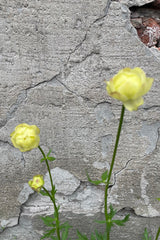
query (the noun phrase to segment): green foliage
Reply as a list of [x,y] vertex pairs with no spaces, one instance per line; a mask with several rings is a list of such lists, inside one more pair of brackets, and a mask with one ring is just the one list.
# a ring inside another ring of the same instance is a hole
[[[49,216],[41,217],[41,218],[46,226],[50,228],[46,230],[44,234],[41,238],[41,240],[46,238],[55,239],[53,240],[58,240],[58,239],[56,235],[57,222],[58,224],[60,223],[58,222],[57,221],[57,215],[58,214],[54,213],[53,217]],[[61,240],[68,240],[66,239],[70,240],[68,238],[69,227],[70,228],[72,227],[66,222],[60,225],[59,226],[60,231],[61,229]]]
[[[97,232],[99,231],[95,230],[95,235],[92,233],[90,240],[106,240],[107,235],[106,232],[103,234]],[[89,240],[86,235],[82,235],[78,230],[77,232],[78,240]]]
[[[123,219],[119,220],[114,220],[113,218],[117,212],[117,210],[114,210],[111,204],[110,207],[110,212],[108,214],[107,222],[106,220],[96,221],[97,223],[104,224],[106,225],[107,229],[107,230],[108,231],[103,234],[97,232],[99,231],[95,230],[95,234],[92,233],[91,238],[90,240],[106,240],[107,236],[107,233],[108,232],[110,232],[112,227],[115,225],[122,226],[126,225],[125,224],[129,219],[129,214],[124,217]],[[77,232],[78,240],[89,240],[86,235],[81,234],[78,230]],[[149,239],[144,239],[147,240],[151,240]]]
[[[95,239],[98,240],[106,240],[107,236],[107,233],[106,232],[103,234],[97,232],[99,231],[95,230],[95,237],[96,235]],[[92,240],[92,239],[91,238],[91,240]],[[94,240],[94,239],[93,238],[93,240]]]
[[54,218],[49,216],[44,216],[46,217],[41,217],[41,218],[46,226],[53,227],[54,227],[57,225],[53,222],[57,222],[56,221],[55,215]]
[[54,184],[52,187],[51,194],[52,198],[55,199],[56,189]]
[[82,235],[78,230],[77,232],[78,240],[88,240],[87,236],[86,235]]
[[41,218],[46,226],[51,228],[49,230],[48,228],[45,232],[45,234],[40,238],[42,239],[49,238],[54,239],[58,239],[54,237],[54,235],[56,231],[56,223],[57,219],[54,213],[53,217],[48,216],[42,217]]
[[91,178],[89,176],[87,172],[86,173],[87,177],[89,182],[95,185],[98,185],[102,183],[106,184],[108,179],[108,170],[106,170],[103,174],[102,172],[101,179],[102,180],[94,180],[96,181],[91,180]]
[[53,228],[50,230],[46,230],[44,235],[40,238],[41,240],[47,238],[49,238],[57,240],[57,238],[53,236],[51,236],[55,233],[56,229],[57,228]]
[[55,159],[55,158],[50,156],[52,150],[50,149],[48,153],[47,152],[47,156],[41,159],[40,162],[42,162],[46,160],[47,159],[49,161],[54,161]]
[[45,191],[41,190],[40,189],[40,194],[44,196],[48,196],[48,195]]
[[52,150],[50,149],[46,157],[48,159],[46,160],[53,161],[55,160],[55,158],[50,156],[50,154]]
[[144,236],[142,240],[151,240],[151,237],[149,237],[149,234],[146,228],[145,227]]
[[111,204],[110,207],[110,212],[108,214],[107,219],[107,223],[106,220],[102,221],[95,221],[101,224],[106,224],[107,228],[107,231],[110,232],[112,227],[115,225],[122,226],[126,225],[125,224],[129,219],[129,214],[125,216],[122,220],[114,220],[113,218],[117,212],[117,210],[114,210],[112,206]]
[[108,170],[106,170],[103,174],[102,172],[101,178],[103,183],[106,183],[108,179]]
[[67,223],[69,222],[67,222],[63,223],[61,226],[60,224],[60,228],[62,231],[61,239],[64,240],[68,240],[66,239],[70,240],[68,238],[69,229],[72,227]]

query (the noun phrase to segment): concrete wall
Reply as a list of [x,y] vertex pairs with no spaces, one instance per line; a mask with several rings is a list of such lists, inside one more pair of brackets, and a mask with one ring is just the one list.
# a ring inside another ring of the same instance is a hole
[[[103,206],[104,186],[96,187],[88,183],[85,173],[87,168],[91,178],[96,179],[110,164],[121,107],[120,102],[112,99],[106,93],[104,79],[108,80],[122,68],[127,67],[141,67],[149,76],[155,79],[152,89],[145,97],[145,104],[136,112],[126,112],[121,139],[114,169],[113,185],[110,190],[109,201],[119,210],[118,215],[122,216],[127,213],[131,213],[131,220],[120,230],[115,227],[112,236],[113,240],[131,239],[136,240],[141,239],[146,226],[154,238],[160,221],[160,204],[156,199],[160,194],[159,188],[160,182],[160,142],[159,138],[160,118],[160,89],[159,85],[160,71],[160,54],[157,49],[150,49],[141,42],[130,20],[129,6],[139,6],[152,1],[142,0],[124,0],[120,1],[94,0],[43,0],[26,0],[22,1],[14,0],[0,0],[0,7],[0,102],[0,189],[0,213],[1,227],[0,240],[39,240],[44,228],[39,216],[52,214],[54,208],[46,198],[34,193],[28,186],[27,182],[36,174],[44,174],[47,186],[47,170],[44,164],[40,164],[41,153],[37,149],[22,154],[12,146],[9,136],[15,126],[21,123],[36,124],[40,129],[41,145],[46,152],[51,148],[57,160],[51,165],[53,176],[58,190],[57,199],[61,206],[61,217],[69,221],[73,227],[77,228],[87,234],[94,230],[95,224],[93,220],[103,218]],[[71,229],[71,239],[76,240],[76,230]]]

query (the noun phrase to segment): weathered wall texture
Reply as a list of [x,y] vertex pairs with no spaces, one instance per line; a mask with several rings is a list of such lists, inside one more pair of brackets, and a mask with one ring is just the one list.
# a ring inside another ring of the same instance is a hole
[[[95,0],[27,0],[22,1],[14,0],[0,0],[0,7],[0,105],[0,196],[0,213],[1,227],[0,240],[9,240],[13,239],[26,240],[39,240],[42,233],[43,223],[38,217],[43,214],[52,214],[53,210],[51,203],[47,200],[29,189],[27,183],[35,174],[44,173],[47,185],[47,171],[44,164],[39,165],[40,154],[37,149],[22,154],[12,146],[9,136],[15,126],[21,123],[35,124],[41,129],[41,146],[47,151],[52,148],[57,160],[52,165],[52,173],[58,189],[57,199],[61,206],[61,216],[70,221],[72,226],[89,234],[94,228],[95,224],[93,220],[103,217],[103,202],[104,188],[92,186],[86,179],[85,168],[94,180],[109,166],[112,154],[121,107],[120,102],[112,100],[106,93],[104,79],[109,80],[120,68],[140,66],[151,77],[155,79],[152,89],[145,97],[145,104],[136,112],[126,112],[125,119],[114,171],[113,185],[110,191],[109,201],[119,210],[118,215],[131,214],[130,222],[120,230],[115,227],[112,237],[113,240],[131,239],[136,240],[141,239],[145,227],[147,226],[153,238],[160,223],[160,204],[156,199],[160,194],[159,188],[160,182],[160,142],[159,138],[160,118],[160,89],[159,85],[160,71],[160,59],[158,50],[152,51],[140,41],[135,30],[130,21],[130,14],[129,7],[142,5],[152,1],[142,0],[123,0],[119,1]],[[71,230],[71,239],[76,240],[75,230]]]

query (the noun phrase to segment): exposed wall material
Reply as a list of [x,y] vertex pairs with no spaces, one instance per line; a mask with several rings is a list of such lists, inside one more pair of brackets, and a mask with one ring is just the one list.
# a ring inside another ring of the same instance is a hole
[[[40,129],[41,145],[46,152],[51,148],[57,160],[51,164],[52,172],[58,187],[57,198],[58,202],[62,204],[61,211],[61,216],[70,221],[74,228],[78,228],[88,234],[94,229],[95,224],[93,219],[100,219],[103,215],[103,202],[104,186],[96,187],[88,183],[85,172],[87,168],[91,179],[97,179],[110,164],[121,107],[120,102],[112,99],[108,96],[105,89],[106,85],[104,79],[108,80],[120,69],[126,67],[141,67],[149,77],[154,77],[154,83],[152,89],[145,97],[145,104],[136,112],[126,112],[124,123],[110,190],[109,200],[118,210],[118,217],[130,212],[131,220],[120,232],[116,227],[111,239],[130,239],[134,240],[141,239],[145,227],[149,228],[152,238],[155,234],[160,221],[160,203],[155,199],[160,196],[159,190],[160,178],[159,174],[160,144],[159,139],[160,117],[160,89],[159,85],[160,71],[160,64],[159,51],[154,52],[141,42],[130,20],[131,14],[129,7],[140,6],[153,1],[139,0],[135,1],[77,0],[44,1],[32,0],[26,1],[2,0],[0,4],[0,22],[1,28],[0,47],[0,73],[1,77],[0,88],[0,149],[1,153],[0,164],[0,186],[1,190],[0,199],[0,219],[1,227],[0,240],[20,239],[25,240],[38,240],[42,234],[43,226],[39,216],[43,214],[52,214],[53,210],[49,202],[30,190],[27,183],[35,174],[43,174],[47,179],[47,170],[44,165],[40,163],[41,155],[38,149],[23,153],[13,147],[9,137],[15,126],[21,123],[36,124]],[[71,239],[75,240],[76,231],[71,229]],[[56,174],[63,174],[64,178],[57,181]]]

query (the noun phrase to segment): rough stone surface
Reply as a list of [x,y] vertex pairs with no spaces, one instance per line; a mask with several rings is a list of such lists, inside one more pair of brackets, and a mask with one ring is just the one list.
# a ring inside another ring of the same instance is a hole
[[[67,171],[57,167],[51,170],[51,172],[52,178],[56,188],[57,192],[65,195],[69,195],[73,194],[80,185],[80,181]],[[47,188],[50,192],[52,188],[51,187],[49,175],[49,173],[47,173],[44,179],[45,185],[44,183],[45,188]]]
[[[12,146],[9,136],[17,124],[25,122],[29,124],[36,124],[41,130],[41,146],[47,154],[51,148],[56,159],[51,165],[52,173],[58,189],[57,200],[61,205],[61,218],[70,221],[74,228],[70,234],[72,240],[76,239],[76,228],[88,234],[94,230],[95,224],[94,219],[103,219],[103,208],[104,186],[94,186],[88,183],[85,171],[86,169],[93,180],[99,178],[103,171],[110,166],[118,122],[121,109],[121,103],[110,98],[106,93],[104,80],[108,80],[122,68],[127,67],[142,67],[149,77],[154,77],[154,83],[150,92],[144,97],[145,103],[135,112],[126,111],[124,123],[112,179],[112,186],[109,193],[109,200],[118,210],[118,218],[129,212],[132,216],[130,221],[123,229],[116,228],[112,234],[112,240],[130,239],[134,240],[141,239],[146,226],[154,239],[159,224],[160,216],[160,203],[155,199],[160,196],[159,188],[160,180],[159,173],[160,143],[159,139],[160,117],[160,89],[159,85],[160,67],[160,60],[159,53],[155,53],[144,45],[140,40],[130,20],[130,6],[136,5],[140,6],[152,1],[128,1],[84,0],[37,1],[33,0],[25,1],[1,0],[0,5],[0,20],[1,30],[0,47],[0,73],[1,77],[0,88],[0,100],[1,104],[0,113],[0,149],[1,153],[0,164],[0,186],[1,190],[0,199],[0,219],[1,227],[0,240],[20,239],[25,240],[39,240],[43,230],[43,225],[39,216],[53,214],[53,208],[50,201],[28,188],[27,182],[36,174],[43,174],[46,178],[46,187],[50,186],[47,180],[47,169],[44,162],[40,164],[41,154],[37,149],[22,154]],[[102,226],[97,227],[103,231]]]

